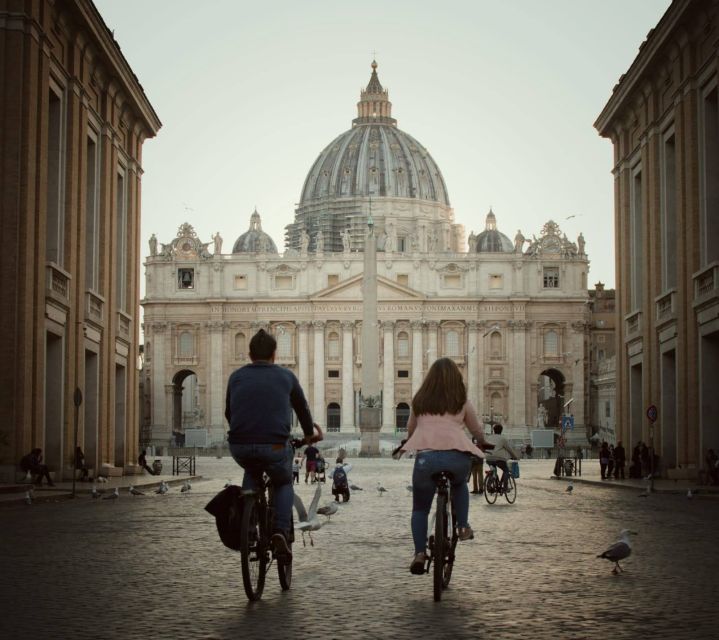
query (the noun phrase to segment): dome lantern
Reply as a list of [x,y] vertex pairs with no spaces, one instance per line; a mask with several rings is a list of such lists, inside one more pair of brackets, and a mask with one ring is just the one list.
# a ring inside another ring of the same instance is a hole
[[358,113],[358,117],[352,121],[353,126],[364,124],[389,124],[396,127],[397,121],[391,115],[391,109],[392,105],[388,98],[388,91],[384,89],[379,81],[377,73],[377,63],[374,59],[371,65],[372,69],[371,77],[366,89],[361,90],[360,100],[357,104]]

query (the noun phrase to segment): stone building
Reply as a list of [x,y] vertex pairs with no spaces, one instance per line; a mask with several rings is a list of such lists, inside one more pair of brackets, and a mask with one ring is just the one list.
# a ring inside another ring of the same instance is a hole
[[[626,444],[653,440],[663,469],[672,475],[687,472],[695,476],[708,448],[719,448],[719,397],[714,376],[719,368],[719,43],[719,2],[715,0],[675,0],[643,43],[635,60],[618,82],[595,124],[599,134],[613,141],[614,153],[617,296],[617,353],[616,358],[617,431]],[[658,407],[658,421],[652,430],[646,414],[649,405]]]
[[595,442],[607,441],[613,443],[617,440],[614,428],[616,417],[615,388],[616,313],[615,290],[607,290],[602,282],[595,284],[595,289],[589,291],[590,325],[589,350],[588,354],[590,413],[590,438]]
[[[384,433],[405,429],[410,402],[430,364],[441,355],[455,359],[467,381],[470,397],[486,420],[502,420],[515,440],[527,440],[538,419],[538,405],[546,409],[545,425],[556,426],[563,403],[574,397],[575,437],[586,443],[588,391],[584,375],[589,336],[587,278],[589,264],[582,237],[572,243],[552,220],[534,230],[529,241],[518,231],[513,241],[499,230],[496,216],[491,210],[465,243],[464,230],[454,223],[448,193],[438,167],[424,147],[397,128],[373,62],[370,83],[362,93],[354,126],[323,150],[307,176],[294,222],[287,226],[286,248],[281,254],[263,229],[258,211],[251,214],[249,227],[235,242],[231,253],[223,253],[220,232],[204,243],[187,222],[167,244],[151,244],[146,264],[146,297],[143,301],[145,346],[145,418],[155,444],[165,445],[183,429],[183,389],[190,378],[199,398],[195,426],[207,428],[215,444],[225,436],[224,399],[226,381],[232,370],[248,362],[248,341],[259,327],[268,328],[278,339],[277,361],[295,372],[307,394],[314,417],[332,431],[356,432],[362,361],[360,342],[363,329],[378,332]],[[378,326],[362,328],[363,235],[370,216],[377,232]]]
[[34,447],[43,448],[45,461],[59,477],[70,476],[74,458],[74,391],[79,388],[83,396],[79,412],[78,444],[83,447],[88,465],[97,470],[104,465],[107,473],[121,473],[136,459],[138,436],[137,386],[141,151],[144,140],[155,135],[161,124],[138,81],[93,3],[88,0],[41,0],[37,2],[0,2],[1,113],[0,134],[0,193],[3,247],[0,257],[2,272],[3,329],[0,339],[3,366],[0,370],[0,465],[4,479],[12,478],[20,457]]

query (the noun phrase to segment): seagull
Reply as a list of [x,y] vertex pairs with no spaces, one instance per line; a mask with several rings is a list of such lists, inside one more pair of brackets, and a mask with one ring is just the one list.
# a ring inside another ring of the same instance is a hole
[[332,515],[336,514],[339,510],[339,505],[335,502],[330,502],[324,506],[317,509],[317,513],[320,515],[325,515],[329,521]]
[[570,220],[569,219],[577,217],[578,214],[573,214],[565,218],[566,220]]
[[629,538],[629,534],[638,535],[637,533],[624,528],[620,533],[620,540],[616,542],[605,551],[597,556],[597,558],[604,558],[615,563],[612,573],[616,575],[619,572],[623,570],[619,564],[619,561],[625,559],[631,555],[632,548]]
[[388,490],[386,490],[378,481],[377,486],[377,490],[379,494],[380,497],[382,497],[383,493],[388,492]]
[[27,505],[31,505],[33,501],[32,497],[32,493],[30,490],[26,491],[24,500]]
[[306,546],[305,531],[309,536],[311,546],[315,546],[310,532],[321,529],[322,523],[317,516],[317,507],[321,494],[321,484],[317,483],[316,490],[309,508],[309,513],[305,508],[303,502],[298,494],[294,493],[294,506],[300,519],[296,527],[302,532],[303,546]]
[[487,330],[483,335],[483,337],[485,337],[495,330],[499,330],[500,328],[501,327],[497,324],[495,324]]
[[119,498],[119,491],[117,487],[116,487],[113,492],[103,496],[103,500],[115,500]]
[[644,498],[649,496],[650,490],[651,487],[650,482],[647,482],[646,488],[639,495],[639,497],[643,497]]
[[354,491],[362,491],[364,490],[360,487],[356,485],[352,484],[350,484],[350,489]]
[[191,488],[191,484],[189,480],[186,480],[181,489],[181,493],[186,493],[190,491],[192,487]]
[[160,485],[158,487],[155,491],[156,495],[157,494],[163,495],[167,493],[169,489],[165,481],[161,481]]
[[108,481],[106,477],[102,476],[98,476],[97,481],[101,483],[107,483]]
[[145,495],[145,494],[137,489],[132,485],[130,485],[128,489],[129,493],[134,496],[138,496]]
[[564,491],[571,494],[574,488],[572,483],[571,480],[568,484],[568,485]]
[[94,499],[99,498],[101,494],[95,486],[93,486],[92,489],[92,498]]

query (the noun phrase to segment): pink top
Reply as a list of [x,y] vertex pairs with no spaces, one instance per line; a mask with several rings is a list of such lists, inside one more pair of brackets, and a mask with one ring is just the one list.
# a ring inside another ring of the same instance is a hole
[[485,457],[484,452],[474,445],[466,435],[463,429],[465,425],[469,430],[481,442],[485,441],[484,432],[471,402],[467,401],[461,411],[457,414],[430,415],[424,414],[417,417],[411,412],[407,425],[409,438],[403,446],[401,451],[442,450],[456,450],[470,453],[481,458]]

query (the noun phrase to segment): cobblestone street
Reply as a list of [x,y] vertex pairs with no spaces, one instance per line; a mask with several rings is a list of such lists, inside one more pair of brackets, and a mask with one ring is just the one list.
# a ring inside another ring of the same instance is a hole
[[[363,487],[314,537],[315,546],[303,547],[299,536],[294,548],[293,590],[282,594],[272,565],[262,601],[248,605],[242,586],[239,555],[221,546],[213,520],[202,508],[230,477],[237,483],[241,476],[231,459],[200,458],[196,471],[208,480],[196,483],[188,496],[175,487],[167,496],[149,495],[133,498],[124,493],[118,501],[93,500],[86,496],[64,502],[6,506],[0,512],[2,521],[0,638],[294,638],[298,637],[349,638],[716,638],[716,598],[712,594],[719,568],[719,555],[716,549],[719,499],[689,499],[681,495],[653,495],[643,499],[634,491],[577,483],[572,495],[565,492],[566,483],[550,479],[553,461],[522,461],[517,503],[509,506],[502,496],[490,507],[481,496],[472,496],[470,518],[477,538],[461,544],[452,582],[441,603],[433,603],[431,576],[412,576],[407,569],[413,552],[409,533],[411,460],[355,460],[349,481]],[[621,528],[637,530],[633,556],[623,564],[626,573],[614,577],[609,562],[594,557],[616,539]],[[297,489],[307,505],[314,487],[302,483]],[[389,492],[381,498],[374,488],[380,478]],[[327,484],[321,504],[332,498]]]

